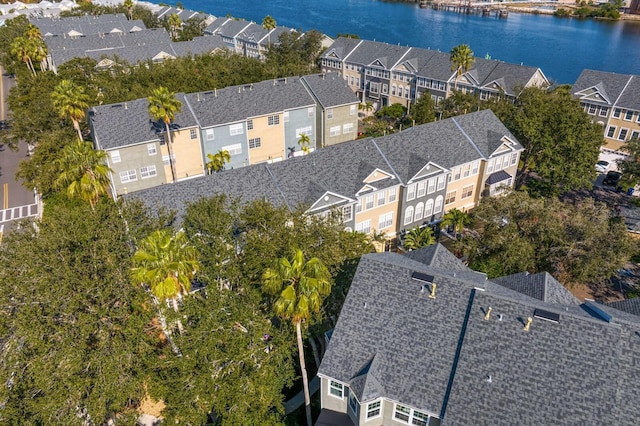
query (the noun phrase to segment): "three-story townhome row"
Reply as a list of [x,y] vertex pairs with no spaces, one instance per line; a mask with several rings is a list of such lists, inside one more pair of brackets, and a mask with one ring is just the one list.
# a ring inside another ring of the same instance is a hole
[[458,75],[458,71],[452,65],[449,54],[426,49],[393,45],[381,42],[343,38],[338,38],[321,57],[321,65],[323,72],[339,72],[363,102],[371,101],[377,108],[397,103],[408,106],[424,95],[430,95],[436,103],[448,97],[455,91],[478,94],[482,100],[497,96],[515,97],[522,88],[530,86],[548,86],[549,82],[539,68],[512,64],[481,58],[475,58],[471,68]]
[[640,138],[640,76],[592,70],[584,70],[572,88],[572,93],[580,102],[586,112],[592,116],[592,121],[602,125],[604,134],[605,144],[604,149],[618,152],[630,138]]
[[[275,163],[266,163],[224,172],[194,180],[153,188],[133,194],[152,208],[166,207],[179,213],[184,211],[184,205],[199,198],[221,194],[244,200],[259,199],[276,200],[292,209],[301,207],[310,215],[324,216],[330,214],[340,214],[346,229],[368,233],[375,233],[391,240],[413,227],[431,225],[440,221],[446,211],[453,208],[466,209],[474,207],[482,197],[499,195],[506,187],[511,187],[522,147],[489,109],[424,125],[380,138],[346,142],[315,151],[310,155]],[[262,182],[258,187],[250,182],[259,181],[267,175],[271,183]],[[246,180],[244,187],[238,180]]]

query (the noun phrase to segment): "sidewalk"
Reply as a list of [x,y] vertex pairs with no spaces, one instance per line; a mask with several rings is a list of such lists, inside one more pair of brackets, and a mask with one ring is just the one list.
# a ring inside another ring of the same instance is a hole
[[[285,415],[287,415],[294,411],[304,404],[304,392],[300,391],[299,393],[284,403],[285,411]],[[320,389],[320,380],[316,375],[309,383],[309,392],[311,396]]]

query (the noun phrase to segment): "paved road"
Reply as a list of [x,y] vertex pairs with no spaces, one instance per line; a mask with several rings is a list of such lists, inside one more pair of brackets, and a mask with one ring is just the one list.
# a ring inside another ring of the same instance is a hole
[[[23,186],[20,182],[16,181],[15,176],[19,162],[23,160],[27,157],[27,145],[21,142],[19,151],[15,152],[4,146],[0,146],[0,232],[7,232],[12,226],[15,219],[34,215],[36,211],[32,205],[36,202],[34,193]],[[14,86],[15,82],[14,78],[5,75],[0,66],[0,120],[3,124],[9,117],[6,101],[10,88]]]

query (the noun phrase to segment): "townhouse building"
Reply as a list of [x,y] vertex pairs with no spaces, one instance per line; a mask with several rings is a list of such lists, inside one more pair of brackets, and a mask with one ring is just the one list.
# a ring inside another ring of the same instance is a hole
[[365,255],[360,261],[318,371],[322,411],[315,424],[319,426],[345,426],[349,425],[386,426],[402,425],[437,426],[480,424],[513,425],[537,424],[576,425],[603,421],[623,425],[635,424],[640,413],[637,405],[628,403],[628,397],[637,393],[640,386],[640,346],[637,334],[640,329],[640,304],[630,300],[605,304],[589,301],[581,302],[547,273],[532,274],[522,273],[490,280],[483,274],[471,270],[440,244],[403,254],[381,253]]
[[236,191],[243,191],[244,186],[234,183],[239,179],[248,179],[246,186],[266,176],[271,183],[262,182],[260,187],[272,192],[262,193],[254,187],[247,189],[248,193],[226,192],[227,197],[247,199],[275,199],[278,205],[285,205],[291,209],[303,208],[307,214],[321,216],[339,214],[346,229],[383,236],[391,242],[416,226],[432,226],[439,222],[446,211],[453,208],[468,209],[474,207],[482,197],[498,195],[513,184],[513,177],[522,147],[489,109],[424,125],[380,138],[345,142],[317,150],[311,154],[278,162],[267,162],[221,173],[171,185],[165,185],[131,194],[144,201],[151,209],[163,207],[181,212],[184,204],[205,197],[216,195],[231,187]]
[[321,67],[324,73],[336,72],[340,74],[363,102],[372,102],[376,108],[398,103],[408,107],[422,96],[429,95],[437,103],[451,95],[455,90],[479,95],[482,100],[497,96],[515,97],[522,88],[532,86],[549,86],[549,81],[539,68],[512,64],[476,57],[471,69],[458,76],[456,70],[452,68],[449,54],[426,49],[393,45],[381,42],[343,38],[339,38],[321,55]]
[[592,117],[592,121],[601,125],[603,129],[605,144],[602,149],[624,155],[620,150],[629,139],[640,137],[640,76],[592,70],[584,70],[572,87],[571,91],[574,97],[578,99],[586,112]]
[[[121,103],[94,107],[89,110],[88,116],[94,147],[107,153],[107,164],[112,169],[110,190],[114,198],[124,194],[164,184],[204,175],[204,167],[199,130],[196,121],[185,107],[185,95],[180,93],[175,97],[183,103],[182,111],[177,114],[171,126],[171,145],[172,157],[170,157],[167,137],[164,123],[153,121],[149,115],[147,98]],[[172,170],[172,162],[175,175]]]

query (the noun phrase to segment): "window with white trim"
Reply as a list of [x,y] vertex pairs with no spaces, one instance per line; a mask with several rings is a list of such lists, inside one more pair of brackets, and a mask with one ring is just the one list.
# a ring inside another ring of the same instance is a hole
[[253,124],[253,120],[252,119],[248,119],[247,122],[247,129],[249,130],[253,130],[254,126]]
[[453,169],[452,176],[453,176],[452,179],[454,181],[459,180],[461,176],[461,167],[457,167]]
[[335,381],[331,380],[329,383],[329,387],[328,391],[329,395],[331,395],[338,398],[343,399],[344,393],[344,385]]
[[361,232],[367,234],[369,233],[371,229],[370,226],[371,220],[367,220],[356,224],[355,228],[356,232]]
[[226,151],[228,152],[230,156],[241,154],[242,154],[242,144],[234,144],[232,145],[228,145],[221,148],[222,151]]
[[470,185],[462,188],[461,199],[465,199],[470,197],[473,195],[473,191],[474,185]]
[[605,116],[609,113],[608,112],[609,109],[610,108],[601,106],[600,108],[599,115],[604,117]]
[[110,151],[110,154],[112,163],[117,163],[121,162],[121,157],[118,149],[113,151]]
[[411,409],[407,407],[397,404],[395,404],[394,409],[394,413],[393,418],[408,423],[411,417]]
[[502,163],[503,157],[497,157],[495,160],[495,162],[494,171],[498,171],[502,169]]
[[441,195],[436,198],[434,208],[434,214],[440,213],[442,210],[443,197]]
[[381,400],[378,400],[367,404],[367,414],[366,418],[367,420],[379,417],[382,413],[382,407]]
[[632,130],[631,137],[629,138],[634,139],[639,139],[640,137],[640,131],[634,130],[633,132]]
[[424,181],[422,181],[417,183],[417,197],[421,197],[425,195],[426,195],[426,182]]
[[279,125],[279,116],[277,115],[270,115],[272,116],[268,116],[268,126],[272,126]]
[[169,155],[163,155],[162,159],[163,163],[163,165],[169,165],[170,163],[170,159]]
[[334,126],[330,128],[330,136],[332,137],[339,136],[340,134],[341,127],[339,126]]
[[345,222],[349,221],[353,219],[353,210],[351,205],[347,205],[349,206],[344,206],[342,210],[343,222]]
[[407,187],[407,195],[406,200],[409,201],[414,199],[415,197],[416,184],[412,184]]
[[197,138],[197,130],[195,129],[190,129],[190,139],[192,139],[192,140]]
[[517,164],[518,158],[518,154],[519,153],[515,152],[511,154],[511,156],[510,165],[514,165]]
[[158,174],[157,173],[155,165],[151,165],[147,166],[144,166],[140,168],[140,173],[141,179],[144,179],[156,176]]
[[393,212],[389,212],[380,216],[379,217],[379,225],[378,230],[385,228],[391,227],[393,223]]
[[395,404],[393,418],[401,421],[408,424],[418,426],[428,426],[430,418],[428,414],[399,404]]
[[434,192],[435,191],[436,183],[436,179],[434,178],[430,179],[428,181],[427,193],[430,194]]
[[125,183],[137,180],[137,176],[135,168],[131,170],[123,171],[120,172],[120,177],[121,183]]
[[416,205],[415,210],[414,217],[414,221],[416,221],[422,219],[423,215],[424,208],[424,204],[421,202]]
[[619,118],[621,115],[622,110],[619,108],[615,108],[614,111],[613,117],[615,118]]
[[437,190],[441,190],[444,189],[445,185],[445,177],[443,176],[439,176],[437,179]]
[[413,216],[414,210],[413,206],[406,207],[404,220],[404,225],[407,225],[413,222]]
[[151,143],[147,144],[148,155],[151,156],[153,156],[157,154],[157,148],[155,143]]
[[471,164],[467,164],[462,167],[462,177],[465,178],[469,176],[470,174],[471,168]]
[[451,204],[451,203],[455,202],[456,198],[456,193],[458,192],[454,190],[447,193],[446,192],[445,201],[445,205]]
[[627,109],[625,115],[624,120],[629,121],[631,121],[633,117],[633,111]]
[[350,108],[350,115],[355,115],[357,111],[357,106],[355,105],[351,105]]
[[206,129],[205,132],[205,137],[206,141],[211,141],[215,140],[215,138],[214,129]]
[[257,138],[253,138],[248,140],[250,150],[251,149],[257,148],[261,146],[261,138],[259,137]]
[[370,195],[365,198],[365,210],[368,210],[373,208],[374,206],[374,196],[372,195]]
[[380,206],[384,205],[386,201],[385,197],[386,193],[385,191],[382,191],[378,193],[377,198],[377,205]]
[[243,124],[241,123],[237,124],[230,125],[229,129],[230,133],[230,136],[240,135],[244,133]]
[[289,122],[289,111],[285,111],[283,114],[284,123],[285,122]]
[[328,109],[327,110],[327,119],[332,119],[333,117],[333,110],[334,109],[330,108]]
[[308,117],[313,117],[314,115],[314,107],[309,107],[308,110]]
[[358,412],[359,404],[355,396],[354,392],[350,390],[349,392],[348,399],[348,404],[351,411],[357,419],[358,416]]
[[597,105],[589,105],[588,108],[588,114],[595,115],[597,107],[595,106]]
[[307,126],[305,127],[296,129],[296,133],[297,137],[300,137],[302,135],[312,136],[312,126]]
[[628,129],[622,128],[618,136],[618,140],[625,141],[628,133]]
[[432,215],[433,211],[433,207],[434,203],[433,199],[429,199],[425,204],[424,217],[426,219],[430,217]]
[[495,159],[490,159],[488,160],[487,171],[488,173],[492,173],[494,168]]
[[472,165],[472,175],[476,175],[478,173],[479,167],[479,161],[474,161]]
[[609,138],[613,138],[615,133],[617,129],[617,127],[615,126],[609,126],[609,127],[607,131],[607,137]]
[[347,134],[353,132],[354,127],[353,123],[347,123],[343,125],[342,130],[343,134]]
[[386,190],[388,191],[387,192],[387,197],[388,203],[394,202],[396,201],[397,193],[397,187]]

